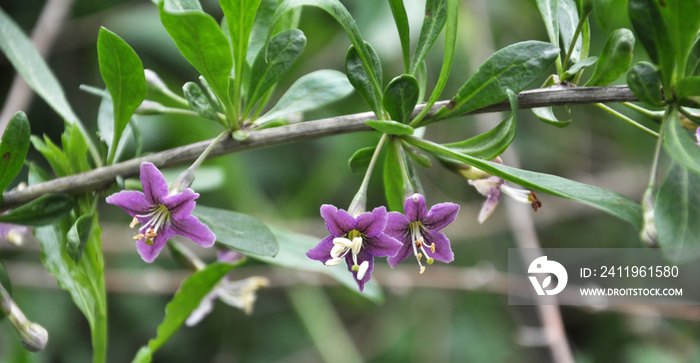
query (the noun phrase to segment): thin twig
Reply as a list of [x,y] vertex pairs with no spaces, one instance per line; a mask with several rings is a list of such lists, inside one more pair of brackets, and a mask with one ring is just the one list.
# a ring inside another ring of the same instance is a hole
[[[28,202],[48,193],[76,193],[104,188],[115,182],[116,176],[129,177],[136,175],[142,162],[151,162],[160,168],[191,162],[196,159],[211,142],[211,139],[182,146],[78,174],[60,178],[27,187],[21,190],[15,190],[3,193],[3,200],[0,210],[11,208]],[[315,139],[332,135],[373,130],[364,123],[377,117],[371,112],[361,113],[299,123],[256,131],[250,131],[247,139],[241,141],[230,138],[223,140],[211,151],[211,157],[247,150],[297,141]],[[574,87],[556,86],[550,88],[525,91],[518,95],[520,108],[524,109],[545,106],[638,101],[627,86],[595,87]],[[468,113],[473,114],[510,110],[510,105],[506,102],[502,102]],[[429,117],[450,101],[442,101],[436,103],[428,114]],[[422,104],[413,111],[416,116],[423,108]]]

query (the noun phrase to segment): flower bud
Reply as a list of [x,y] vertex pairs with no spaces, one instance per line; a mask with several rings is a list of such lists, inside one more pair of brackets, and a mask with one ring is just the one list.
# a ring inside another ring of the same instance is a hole
[[31,322],[28,323],[17,329],[19,334],[22,345],[28,350],[34,352],[40,351],[44,349],[48,341],[48,333],[45,328],[44,328],[38,324]]
[[658,234],[655,222],[653,188],[648,188],[644,195],[642,204],[643,210],[643,227],[640,236],[643,242],[650,248],[658,248],[659,246]]

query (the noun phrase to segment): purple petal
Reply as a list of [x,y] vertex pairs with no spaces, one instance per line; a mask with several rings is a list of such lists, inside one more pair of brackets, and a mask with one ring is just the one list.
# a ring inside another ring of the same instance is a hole
[[391,267],[393,268],[401,262],[408,258],[412,254],[413,250],[411,244],[413,242],[409,241],[404,241],[403,245],[397,254],[388,258],[387,260]]
[[196,204],[194,200],[198,198],[199,194],[194,192],[192,189],[188,188],[183,192],[164,198],[163,203],[167,208],[171,214],[174,219],[181,219],[186,217],[190,215],[194,209]]
[[331,259],[330,253],[333,247],[333,241],[334,236],[330,235],[325,238],[316,246],[310,250],[306,253],[307,257],[321,262],[325,264],[326,261]]
[[700,148],[700,126],[696,131],[696,136],[697,144]]
[[140,180],[141,180],[146,198],[150,204],[155,205],[163,204],[164,199],[169,195],[168,186],[166,181],[162,174],[155,165],[149,162],[143,162],[140,167]]
[[410,222],[406,216],[398,212],[390,212],[388,215],[386,228],[385,229],[385,233],[391,237],[395,238],[400,241],[405,243],[404,241],[408,238],[409,234],[409,226]]
[[164,228],[153,240],[153,244],[151,245],[146,244],[144,239],[139,240],[136,244],[138,253],[140,254],[142,258],[145,262],[150,263],[156,258],[165,245],[167,241],[173,234],[171,228]]
[[427,228],[431,230],[436,231],[440,230],[448,225],[453,222],[456,218],[457,214],[459,210],[459,205],[452,203],[441,203],[433,206],[430,210],[426,219],[424,220],[423,225]]
[[409,221],[424,221],[428,214],[424,198],[422,195],[417,193],[412,196],[406,199],[404,205],[404,213]]
[[352,273],[355,280],[358,284],[360,291],[363,291],[365,283],[367,283],[371,278],[371,272],[373,271],[374,263],[374,259],[372,255],[364,249],[360,251],[357,257],[357,264],[359,265],[365,261],[369,261],[368,269],[364,276],[362,280],[357,280],[357,272],[352,270],[353,262],[351,253],[346,254],[346,261],[348,266],[348,270]]
[[483,204],[479,214],[478,219],[479,223],[483,223],[495,210],[501,199],[500,189],[498,193],[490,194],[487,199]]
[[388,214],[385,207],[382,206],[374,209],[371,213],[367,212],[360,214],[357,218],[357,230],[365,235],[365,236],[372,237],[378,236],[383,233],[386,226]]
[[148,202],[144,194],[141,191],[126,190],[113,194],[106,198],[106,202],[117,206],[121,208],[133,217],[138,214],[145,214],[149,212],[153,205]]
[[216,292],[212,292],[204,297],[201,302],[199,306],[193,311],[185,321],[185,325],[189,327],[195,326],[197,324],[213,310],[214,304],[213,302],[216,298]]
[[385,234],[381,234],[380,236],[372,237],[366,237],[363,246],[363,251],[365,250],[375,256],[380,257],[384,257],[393,256],[397,254],[399,250],[403,245],[401,242],[396,239]]
[[325,204],[321,206],[321,215],[324,219],[327,227],[333,236],[338,237],[344,236],[348,232],[356,228],[357,222],[355,218],[350,215],[344,210],[339,210],[336,206]]
[[443,233],[439,232],[434,232],[427,230],[423,236],[427,244],[435,244],[435,252],[433,253],[429,251],[427,246],[425,247],[431,257],[437,260],[448,263],[454,260],[454,255],[449,240]]
[[[171,221],[170,228],[174,234],[177,234],[190,239],[196,243],[203,247],[211,247],[215,242],[216,238],[213,232],[206,225],[199,221],[197,217],[193,216],[189,216],[182,219],[174,219]],[[166,226],[165,230],[169,229]]]

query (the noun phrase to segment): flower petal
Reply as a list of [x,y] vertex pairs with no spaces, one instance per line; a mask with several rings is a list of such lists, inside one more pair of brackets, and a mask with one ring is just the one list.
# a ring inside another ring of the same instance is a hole
[[404,241],[403,245],[397,254],[388,258],[387,260],[390,266],[393,268],[401,262],[408,258],[413,252],[411,244],[412,243],[409,239],[408,241]]
[[138,214],[145,214],[149,212],[153,205],[146,200],[146,196],[141,191],[128,190],[124,190],[117,193],[113,194],[106,198],[106,202],[117,206],[121,208],[126,212],[133,217]]
[[170,229],[172,229],[172,233],[177,234],[190,239],[196,243],[203,247],[210,247],[215,243],[216,237],[206,225],[199,221],[197,217],[191,215],[186,218],[171,220]]
[[371,272],[373,271],[374,263],[374,259],[372,254],[367,251],[368,250],[363,249],[357,256],[357,264],[360,265],[365,261],[369,261],[369,266],[362,280],[357,280],[357,272],[352,270],[353,262],[351,254],[346,255],[346,261],[348,266],[348,270],[352,273],[354,278],[358,285],[360,291],[363,291],[365,283],[367,283],[371,278]]
[[398,212],[390,212],[388,215],[386,227],[384,233],[406,244],[405,240],[409,237],[409,226],[410,222],[406,216]]
[[325,238],[317,245],[306,253],[307,257],[321,262],[325,264],[326,261],[331,259],[330,252],[334,245],[332,241],[334,237],[332,235]]
[[326,226],[333,236],[338,237],[342,237],[348,232],[356,228],[357,223],[356,219],[349,214],[344,210],[340,210],[336,207],[328,204],[321,205],[321,216],[325,219]]
[[163,204],[164,199],[169,195],[168,186],[166,181],[162,174],[155,165],[149,162],[143,162],[140,167],[140,179],[143,186],[146,199],[150,204],[155,205]]
[[153,244],[151,245],[146,244],[144,239],[139,240],[136,244],[138,253],[140,254],[142,258],[145,262],[150,263],[157,257],[165,245],[167,241],[174,234],[170,228],[163,228],[153,240]]
[[482,223],[488,218],[492,215],[495,210],[501,199],[501,194],[499,190],[499,193],[489,195],[487,199],[483,204],[479,214],[478,219],[479,223]]
[[404,213],[409,220],[410,221],[422,221],[426,218],[428,213],[424,197],[420,194],[416,193],[410,197],[405,199],[404,208]]
[[396,239],[385,234],[380,235],[375,237],[366,237],[364,243],[362,251],[367,251],[373,255],[379,257],[387,257],[396,255],[399,251],[403,245],[401,242]]
[[378,236],[383,233],[386,226],[388,214],[385,207],[381,206],[374,209],[371,213],[367,212],[360,214],[357,218],[357,230],[367,236],[372,237]]
[[432,230],[437,231],[445,227],[451,223],[455,220],[460,207],[456,204],[447,202],[449,203],[440,203],[433,206],[428,213],[427,218],[423,221],[423,225],[427,228]]
[[435,253],[429,253],[430,257],[440,261],[448,263],[454,260],[454,254],[451,248],[450,242],[448,238],[441,232],[435,232],[428,230],[426,230],[423,236],[427,244],[435,244]]
[[199,196],[199,194],[194,192],[191,188],[187,188],[184,192],[172,195],[167,197],[163,199],[163,203],[167,208],[170,212],[174,219],[179,219],[184,218],[191,214],[195,207],[196,203],[194,202]]
[[211,293],[204,297],[201,302],[199,306],[193,311],[186,320],[185,323],[186,326],[191,327],[196,325],[213,310],[213,301],[217,296],[215,292],[211,292]]

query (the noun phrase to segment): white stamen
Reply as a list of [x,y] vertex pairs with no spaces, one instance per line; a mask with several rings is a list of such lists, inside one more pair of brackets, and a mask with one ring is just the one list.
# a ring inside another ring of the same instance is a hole
[[529,199],[531,192],[528,190],[519,189],[508,186],[509,185],[502,184],[500,188],[503,193],[511,197],[515,200],[519,202],[527,204],[531,204],[533,202]]
[[342,261],[342,259],[340,258],[334,258],[327,260],[325,263],[326,266],[335,266],[341,263]]
[[353,244],[353,242],[346,238],[342,237],[337,237],[333,239],[333,244],[341,246],[345,248],[351,248]]
[[362,238],[360,237],[354,237],[352,241],[352,245],[351,247],[353,254],[357,255],[360,251],[362,246]]
[[339,258],[339,257],[345,250],[345,248],[343,246],[339,245],[334,245],[330,253],[330,255],[334,258]]
[[360,265],[357,274],[357,278],[358,280],[362,280],[368,270],[369,266],[369,262],[367,261],[363,261]]

